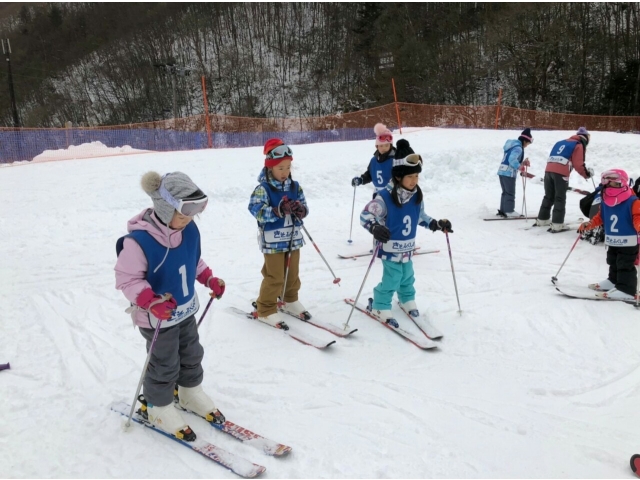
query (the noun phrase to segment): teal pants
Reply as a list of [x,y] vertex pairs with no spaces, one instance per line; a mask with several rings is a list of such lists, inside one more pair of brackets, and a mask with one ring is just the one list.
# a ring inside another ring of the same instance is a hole
[[374,289],[373,303],[372,308],[379,310],[390,310],[394,292],[397,292],[399,301],[404,303],[415,299],[415,292],[414,284],[415,280],[414,273],[413,264],[411,260],[405,263],[400,263],[386,260],[382,260],[383,268],[383,275],[382,280]]

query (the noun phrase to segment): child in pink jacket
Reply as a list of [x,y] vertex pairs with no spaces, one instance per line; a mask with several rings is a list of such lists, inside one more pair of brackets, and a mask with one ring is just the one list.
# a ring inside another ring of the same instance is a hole
[[212,290],[211,295],[220,298],[225,290],[225,283],[214,275],[200,255],[201,251],[200,233],[192,218],[206,209],[208,198],[186,174],[179,172],[169,173],[161,177],[157,172],[149,172],[142,177],[142,188],[152,199],[154,208],[147,208],[130,220],[127,226],[129,234],[118,240],[117,248],[118,256],[115,268],[117,289],[122,291],[132,306],[128,309],[146,342],[148,351],[158,322],[162,322],[143,383],[143,393],[140,397],[142,415],[164,432],[192,442],[196,437],[174,405],[174,388],[178,384],[179,406],[195,413],[214,423],[224,423],[225,419],[212,400],[202,389],[203,373],[202,362],[204,351],[199,339],[195,317],[199,307],[198,298],[194,288],[196,280]]

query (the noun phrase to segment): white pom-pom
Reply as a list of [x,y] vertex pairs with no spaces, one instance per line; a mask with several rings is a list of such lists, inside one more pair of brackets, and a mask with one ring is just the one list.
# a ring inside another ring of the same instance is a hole
[[151,194],[153,192],[158,190],[161,184],[162,179],[159,173],[152,171],[146,173],[142,176],[141,183],[142,188],[147,194]]
[[388,130],[386,126],[385,125],[381,123],[377,123],[374,127],[374,133],[378,136],[384,133]]

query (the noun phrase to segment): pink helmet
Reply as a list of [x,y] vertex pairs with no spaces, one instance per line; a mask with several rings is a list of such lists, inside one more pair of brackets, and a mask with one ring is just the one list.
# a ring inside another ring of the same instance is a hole
[[624,170],[618,169],[611,169],[602,173],[601,178],[601,184],[603,185],[602,198],[606,205],[612,207],[626,201],[633,193],[629,186],[629,179],[628,175]]

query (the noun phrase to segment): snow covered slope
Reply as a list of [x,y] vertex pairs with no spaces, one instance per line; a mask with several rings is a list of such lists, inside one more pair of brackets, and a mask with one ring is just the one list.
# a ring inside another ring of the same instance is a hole
[[[505,141],[520,132],[428,129],[404,134],[426,162],[420,181],[429,215],[452,220],[454,232],[450,237],[463,315],[458,315],[445,235],[420,229],[418,244],[442,252],[415,258],[417,303],[445,337],[436,351],[422,351],[357,311],[350,321],[359,331],[345,340],[305,324],[304,332],[338,342],[325,352],[305,346],[266,326],[228,314],[226,307],[248,308],[261,283],[262,256],[257,247],[255,222],[246,208],[262,164],[262,148],[151,154],[35,164],[0,170],[2,257],[0,264],[0,363],[11,362],[11,370],[0,371],[0,471],[11,477],[79,477],[230,478],[234,475],[164,438],[140,427],[123,434],[120,416],[108,410],[111,401],[132,398],[145,357],[144,341],[124,311],[128,303],[114,287],[115,244],[130,217],[152,204],[138,183],[147,170],[187,172],[213,199],[198,222],[203,238],[203,257],[228,286],[224,299],[215,302],[200,330],[205,352],[205,387],[229,419],[294,448],[288,459],[268,458],[194,419],[188,420],[200,437],[267,467],[267,476],[288,478],[487,477],[629,477],[628,458],[640,445],[640,312],[625,304],[571,300],[558,295],[550,282],[577,236],[573,232],[551,235],[543,229],[524,230],[527,222],[484,222],[499,206],[500,188],[496,174]],[[353,246],[347,246],[352,197],[351,177],[364,171],[373,151],[373,141],[294,146],[294,177],[301,182],[311,209],[305,225],[343,283],[338,287],[310,243],[301,252],[301,300],[316,317],[343,324],[350,310],[342,299],[356,296],[369,259],[340,260],[337,254],[369,248],[371,235],[354,223]],[[586,163],[598,173],[610,167],[626,168],[632,177],[640,176],[640,136],[593,132]],[[581,286],[606,278],[605,248],[580,242],[559,276],[559,285]],[[534,143],[527,150],[532,173],[542,175],[551,145],[573,132],[534,132]],[[528,214],[535,216],[544,192],[541,184],[527,185]],[[579,218],[578,194],[568,192],[567,222]],[[382,276],[380,262],[375,263],[364,290],[363,301]],[[362,208],[372,193],[368,185],[357,189],[356,208]],[[573,174],[570,185],[591,190],[592,184]],[[417,333],[416,327],[399,315],[402,326]],[[521,206],[522,186],[518,178],[517,211]]]

